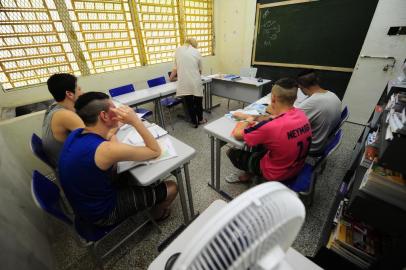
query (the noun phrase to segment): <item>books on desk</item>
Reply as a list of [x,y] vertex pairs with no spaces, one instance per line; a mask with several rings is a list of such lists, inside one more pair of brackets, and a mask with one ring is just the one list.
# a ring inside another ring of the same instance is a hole
[[[121,173],[128,170],[138,166],[153,164],[162,161],[177,157],[177,154],[175,149],[169,136],[165,136],[168,132],[157,125],[152,124],[148,129],[158,141],[161,148],[161,155],[157,158],[145,161],[126,161],[118,162],[117,167],[117,173]],[[134,128],[126,135],[122,142],[125,143],[136,146],[146,146],[142,138]]]
[[373,196],[399,207],[400,208],[406,210],[406,181],[402,174],[382,167],[376,164],[372,164],[371,166],[365,174],[360,186],[360,190]]

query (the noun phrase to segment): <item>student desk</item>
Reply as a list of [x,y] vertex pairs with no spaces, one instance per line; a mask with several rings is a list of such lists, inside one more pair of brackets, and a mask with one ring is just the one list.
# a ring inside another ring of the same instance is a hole
[[[237,122],[224,116],[214,121],[209,123],[204,126],[204,130],[208,133],[210,140],[211,162],[211,177],[209,185],[222,195],[228,199],[232,199],[229,195],[220,189],[220,178],[221,156],[221,149],[224,145],[228,143],[237,148],[242,149],[246,146],[244,142],[236,140],[231,134]],[[269,95],[265,96],[255,102],[259,104],[269,104],[270,100]]]
[[[195,216],[192,196],[189,171],[188,165],[191,159],[195,156],[196,152],[193,148],[168,134],[163,136],[165,137],[169,136],[178,156],[173,158],[148,165],[135,167],[129,171],[137,181],[138,184],[142,186],[148,186],[155,183],[164,178],[171,173],[176,177],[182,209],[185,224],[188,224]],[[125,135],[133,128],[129,128],[118,132],[117,136],[120,141],[124,139]],[[184,170],[186,187],[186,192],[183,184],[182,166]],[[189,216],[187,206],[186,197],[188,198],[190,217]]]
[[220,177],[221,155],[221,148],[228,143],[237,148],[241,149],[245,147],[245,142],[239,141],[232,137],[231,133],[235,126],[236,123],[237,122],[224,116],[204,126],[204,130],[209,134],[210,141],[211,163],[211,177],[209,185],[226,198],[231,199],[229,195],[224,192],[220,189]]
[[136,91],[118,96],[114,97],[113,100],[125,105],[132,106],[136,106],[151,102],[154,102],[155,112],[157,114],[159,123],[165,129],[165,124],[164,120],[162,107],[160,101],[161,94],[160,89],[150,89],[136,90]]
[[211,88],[211,95],[214,95],[226,98],[244,102],[248,103],[252,103],[265,95],[264,88],[265,85],[270,83],[270,80],[263,79],[263,82],[258,82],[256,78],[244,77],[239,78],[241,79],[233,80],[222,78],[219,74],[207,76],[212,79]]
[[[206,225],[207,221],[215,215],[219,211],[224,207],[225,207],[227,203],[221,200],[216,200],[177,237],[164,251],[160,253],[158,257],[150,264],[148,270],[164,269],[166,263],[171,256],[176,253],[183,252],[185,249],[185,247],[197,232]],[[293,248],[289,248],[285,256],[285,261],[292,269],[311,270],[321,270],[321,268],[308,259]]]
[[[163,98],[176,94],[177,86],[177,82],[170,82],[165,84],[145,89],[139,90],[126,94],[114,97],[113,100],[117,101],[125,105],[132,106],[136,106],[151,102],[155,102],[154,103],[155,110],[158,117],[159,124],[165,129],[165,123],[162,106],[160,100]],[[205,111],[210,112],[212,107],[211,90],[211,78],[206,77],[202,76],[202,83],[204,86],[204,107]]]

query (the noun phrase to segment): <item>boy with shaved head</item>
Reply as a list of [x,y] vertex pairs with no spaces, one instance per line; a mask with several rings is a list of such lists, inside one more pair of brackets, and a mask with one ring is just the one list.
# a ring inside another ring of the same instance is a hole
[[[59,161],[59,174],[62,187],[77,217],[85,222],[100,226],[108,226],[113,225],[138,212],[152,207],[152,214],[158,221],[169,217],[169,206],[175,198],[177,193],[177,185],[172,181],[162,182],[155,186],[141,187],[133,184],[134,180],[129,172],[121,173],[117,179],[113,178],[116,163],[122,161],[141,161],[158,157],[162,153],[159,144],[132,109],[127,106],[116,108],[108,95],[100,92],[88,92],[79,97],[75,104],[75,108],[77,113],[86,127],[77,129],[70,133],[64,144]],[[109,134],[112,128],[117,128],[119,121],[133,126],[144,140],[145,146],[134,146],[118,142],[114,135],[110,138]]]
[[246,151],[232,148],[226,153],[235,167],[246,172],[237,179],[228,182],[242,182],[250,180],[251,176],[256,175],[269,181],[288,181],[294,179],[302,168],[311,142],[311,130],[309,122],[304,112],[293,107],[294,102],[297,96],[297,85],[295,80],[288,78],[284,78],[277,81],[272,89],[271,102],[267,109],[268,117],[257,118],[239,113],[233,116],[244,120],[236,124],[233,134],[236,139],[243,140],[249,147],[261,146],[259,151]]

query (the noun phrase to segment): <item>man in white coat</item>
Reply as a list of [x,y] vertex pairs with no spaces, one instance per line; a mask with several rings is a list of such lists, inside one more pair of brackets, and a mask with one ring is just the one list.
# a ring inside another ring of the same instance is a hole
[[203,109],[202,105],[203,97],[203,88],[201,80],[202,66],[202,57],[200,53],[197,49],[198,45],[196,40],[192,38],[187,38],[183,46],[176,49],[175,54],[175,66],[172,71],[170,77],[171,82],[177,75],[178,81],[176,97],[182,97],[188,111],[191,121],[195,128],[197,128],[199,124],[203,124],[207,122],[207,120],[203,118]]

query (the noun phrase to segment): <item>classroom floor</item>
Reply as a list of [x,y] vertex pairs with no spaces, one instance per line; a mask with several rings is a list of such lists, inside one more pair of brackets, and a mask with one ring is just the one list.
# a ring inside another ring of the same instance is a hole
[[[306,256],[313,256],[318,249],[320,236],[325,225],[331,221],[326,219],[329,212],[339,185],[345,173],[353,147],[361,133],[363,126],[347,123],[342,126],[344,135],[341,145],[329,158],[325,171],[318,179],[313,205],[307,210],[305,222],[293,245],[293,247]],[[145,228],[130,239],[119,249],[105,259],[105,269],[119,270],[124,269],[147,269],[149,265],[158,254],[156,247],[174,231],[183,221],[181,208],[178,196],[173,206],[170,218],[161,224],[162,234],[158,233],[154,228]],[[210,154],[209,139],[201,126],[197,129],[193,128],[187,123],[175,116],[178,112],[182,114],[181,105],[176,112],[172,112],[174,124],[174,131],[167,123],[167,129],[172,135],[195,148],[197,152],[196,157],[190,162],[190,170],[193,198],[195,210],[201,212],[209,206],[212,201],[223,198],[207,185],[210,178]],[[71,270],[75,269],[94,269],[91,259],[86,249],[78,246],[71,232],[60,223],[50,220],[50,239],[52,239],[52,249],[55,258],[57,269]],[[226,145],[222,149],[221,166],[221,185],[223,189],[233,196],[236,196],[248,188],[249,184],[227,184],[224,180],[225,176],[236,171],[225,155]],[[221,103],[220,107],[214,109],[211,114],[204,114],[209,122],[223,116],[227,111],[241,108],[242,104],[235,101],[230,101],[230,109],[227,109],[227,99],[213,97],[213,104]],[[101,244],[100,249],[114,241],[116,239],[107,239],[105,245]],[[125,232],[118,232],[113,237],[121,237]]]

